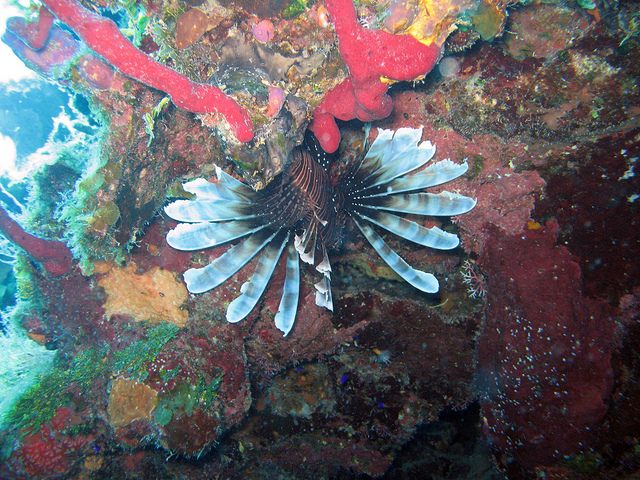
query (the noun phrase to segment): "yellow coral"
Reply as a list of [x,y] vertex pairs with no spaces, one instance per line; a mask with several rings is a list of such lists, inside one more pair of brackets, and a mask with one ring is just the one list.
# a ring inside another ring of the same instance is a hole
[[475,6],[479,0],[408,0],[404,1],[391,2],[389,11],[393,23],[391,27],[386,20],[385,24],[394,33],[408,33],[422,43],[429,45],[434,43],[438,45],[443,45],[449,35],[456,27],[455,21],[458,15]]
[[135,420],[142,419],[152,420],[152,413],[156,406],[157,402],[157,392],[145,384],[138,383],[134,380],[121,377],[117,377],[113,382],[109,396],[107,409],[110,419],[109,423],[112,428],[116,429],[130,424]]
[[180,307],[188,297],[188,293],[183,283],[176,280],[173,274],[156,267],[142,274],[136,274],[136,264],[131,262],[128,266],[121,268],[113,268],[103,277],[98,282],[106,291],[108,298],[104,305],[108,317],[115,314],[132,316],[134,321],[148,321],[154,323],[167,322],[182,327],[187,323],[188,312]]

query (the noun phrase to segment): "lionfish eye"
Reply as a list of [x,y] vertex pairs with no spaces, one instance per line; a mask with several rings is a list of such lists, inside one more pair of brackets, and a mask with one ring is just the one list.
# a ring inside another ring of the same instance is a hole
[[427,293],[437,293],[439,285],[435,276],[413,268],[394,252],[374,230],[374,225],[420,245],[443,250],[455,248],[459,243],[458,237],[435,227],[427,228],[400,215],[458,216],[469,211],[477,204],[474,199],[446,191],[437,194],[422,192],[427,188],[451,181],[468,171],[468,163],[456,164],[448,159],[425,166],[435,154],[435,147],[428,141],[421,142],[422,129],[401,128],[396,131],[382,129],[362,160],[349,171],[338,184],[332,186],[327,173],[331,157],[323,152],[316,143],[307,141],[304,148],[296,148],[284,172],[259,193],[216,167],[217,184],[198,179],[185,183],[183,188],[196,196],[195,200],[178,200],[164,207],[166,214],[181,223],[167,234],[167,243],[175,249],[191,251],[203,249],[242,239],[206,267],[189,269],[183,274],[189,292],[203,293],[220,285],[246,265],[256,254],[261,253],[251,279],[241,287],[241,295],[229,304],[225,318],[233,324],[245,318],[258,303],[285,249],[287,253],[285,281],[275,324],[286,336],[294,325],[300,292],[300,260],[315,266],[322,278],[316,285],[316,304],[332,310],[331,269],[327,249],[337,245],[342,227],[347,219],[351,219],[376,251],[399,276],[416,288]]

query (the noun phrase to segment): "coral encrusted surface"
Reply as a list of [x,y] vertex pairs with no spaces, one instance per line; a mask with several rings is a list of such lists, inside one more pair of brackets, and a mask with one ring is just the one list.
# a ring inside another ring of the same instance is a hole
[[[2,267],[2,345],[13,345],[1,359],[0,382],[12,377],[10,395],[0,401],[0,477],[10,479],[277,479],[627,479],[640,475],[640,7],[635,1],[366,0],[208,0],[108,1],[45,0],[9,21],[3,39],[30,68],[68,92],[64,122],[36,121],[39,114],[18,101],[0,123],[1,134],[18,142],[25,134],[4,124],[14,117],[53,131],[42,148],[48,160],[19,181],[0,176],[0,260]],[[389,248],[417,270],[433,273],[440,283],[438,293],[425,293],[406,283],[386,264],[354,224],[345,221],[338,248],[329,251],[333,312],[316,305],[318,273],[312,265],[301,264],[295,325],[285,337],[274,323],[287,274],[287,253],[281,256],[260,299],[243,320],[230,324],[224,316],[231,302],[245,293],[259,256],[220,285],[203,293],[189,293],[182,272],[209,265],[239,241],[193,251],[178,251],[167,244],[166,234],[179,225],[163,211],[168,203],[195,199],[182,185],[199,178],[218,183],[221,171],[259,191],[289,172],[292,152],[311,134],[332,155],[326,185],[344,179],[382,129],[417,131],[436,148],[432,161],[469,165],[465,174],[429,189],[430,193],[452,192],[478,201],[465,215],[429,217],[407,214],[408,220],[461,239],[457,248],[436,251],[374,227]],[[18,165],[30,164],[22,141]]]

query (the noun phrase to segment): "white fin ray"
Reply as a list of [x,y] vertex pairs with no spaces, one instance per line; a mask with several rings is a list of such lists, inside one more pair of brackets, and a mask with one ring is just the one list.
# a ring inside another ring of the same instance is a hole
[[323,244],[322,248],[323,252],[323,260],[316,266],[316,270],[321,273],[325,274],[332,271],[328,255],[326,249],[326,248]]
[[188,290],[192,293],[203,293],[218,286],[229,278],[250,261],[276,234],[276,232],[269,236],[262,232],[259,232],[252,235],[242,242],[232,247],[223,254],[208,265],[203,268],[193,268],[186,271],[183,275]]
[[213,222],[233,220],[251,218],[256,216],[249,213],[243,213],[243,210],[248,210],[249,203],[244,202],[239,202],[226,199],[218,200],[177,200],[165,206],[164,210],[167,215],[177,221],[182,222],[201,222],[208,221]]
[[325,248],[323,245],[323,259],[320,264],[316,267],[317,271],[323,274],[323,279],[314,285],[316,289],[316,305],[326,308],[331,311],[333,311],[333,306],[331,286],[331,265]]
[[384,261],[402,278],[417,289],[427,293],[436,293],[439,289],[439,284],[434,275],[415,269],[408,264],[396,253],[389,247],[379,235],[375,233],[369,225],[362,226],[354,217],[354,221],[360,230]]
[[468,163],[457,164],[449,159],[445,159],[431,165],[419,172],[392,180],[386,185],[387,189],[385,192],[373,195],[369,197],[382,196],[424,189],[446,183],[464,174],[468,169]]
[[174,248],[179,250],[188,251],[198,250],[219,245],[261,230],[266,225],[260,225],[256,226],[255,223],[243,221],[228,221],[230,222],[212,223],[207,222],[195,223],[181,223],[167,233],[166,240],[169,245]]
[[424,246],[436,249],[445,250],[456,248],[459,244],[459,240],[456,235],[446,232],[437,227],[425,228],[417,223],[387,212],[376,210],[372,218],[362,213],[358,213],[360,217],[385,229],[403,238]]
[[208,181],[202,178],[198,178],[182,184],[183,189],[188,192],[195,195],[198,199],[213,200],[217,200],[225,198],[221,193],[217,184]]
[[[435,146],[428,141],[420,142],[422,135],[422,129],[402,128],[394,132],[386,130],[382,130],[367,153],[360,168],[376,168],[367,178],[374,180],[366,188],[370,188],[385,184],[392,180],[419,168],[431,160],[436,150]],[[391,136],[386,132],[392,132]]]
[[421,193],[390,195],[385,197],[381,204],[371,208],[411,214],[439,216],[450,216],[464,214],[474,208],[476,204],[476,200],[459,194],[444,191],[436,194],[430,193]]
[[248,201],[246,196],[237,194],[232,190],[226,187],[219,182],[210,182],[201,178],[200,178],[182,184],[184,190],[192,194],[196,195],[196,200],[209,200],[207,201],[218,200]]
[[314,285],[316,289],[316,305],[327,309],[333,312],[333,306],[330,275],[329,273],[324,273],[322,280]]
[[265,247],[259,259],[255,270],[250,280],[242,285],[240,290],[242,294],[230,303],[227,310],[226,318],[229,323],[236,323],[245,318],[251,312],[258,302],[275,270],[278,261],[290,235],[287,234],[283,241],[279,242],[274,239]]
[[250,201],[254,197],[256,192],[249,186],[227,174],[216,165],[215,170],[218,182],[210,182],[202,178],[195,179],[183,184],[183,189],[188,192],[196,195],[198,200],[217,200]]
[[222,170],[220,167],[216,166],[216,174],[218,178],[219,184],[238,198],[251,201],[254,197],[256,192],[248,185],[236,179]]
[[[303,231],[302,237],[296,235],[294,241],[294,245],[302,261],[308,264],[313,264],[315,256],[317,233],[317,224],[313,221],[311,228]],[[313,242],[312,248],[308,250],[309,242]]]
[[275,317],[275,324],[278,329],[283,332],[283,336],[287,336],[294,324],[298,306],[300,287],[300,267],[298,253],[292,242],[290,242],[288,248],[286,267],[286,273],[281,300],[279,306],[278,311]]

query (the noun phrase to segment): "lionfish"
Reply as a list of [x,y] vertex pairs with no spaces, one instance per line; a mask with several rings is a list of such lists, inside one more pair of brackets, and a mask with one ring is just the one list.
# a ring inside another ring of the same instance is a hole
[[360,162],[354,162],[333,186],[328,174],[331,158],[325,154],[311,136],[293,151],[286,169],[261,190],[257,191],[216,167],[217,183],[197,179],[183,184],[185,190],[195,195],[195,200],[177,200],[165,207],[166,214],[180,223],[167,234],[167,243],[175,249],[190,251],[208,248],[246,237],[204,268],[192,268],[183,273],[187,288],[193,294],[205,292],[220,285],[246,265],[257,253],[262,252],[252,276],[240,289],[241,294],[229,304],[226,315],[228,322],[235,323],[246,317],[258,303],[275,269],[282,252],[287,248],[284,286],[274,325],[286,336],[294,325],[300,291],[300,260],[315,266],[316,253],[319,259],[316,269],[323,277],[316,285],[316,305],[333,310],[331,287],[331,268],[327,251],[340,245],[347,221],[353,221],[375,250],[398,275],[417,289],[429,293],[436,293],[440,287],[434,275],[413,268],[388,246],[371,225],[376,226],[423,246],[444,250],[456,248],[459,243],[458,237],[436,227],[428,228],[396,214],[443,216],[459,215],[469,211],[477,204],[474,199],[451,192],[423,193],[424,189],[451,181],[468,171],[468,163],[457,164],[448,159],[423,167],[435,155],[435,146],[428,141],[420,142],[423,129],[401,128],[396,131],[382,129]]

